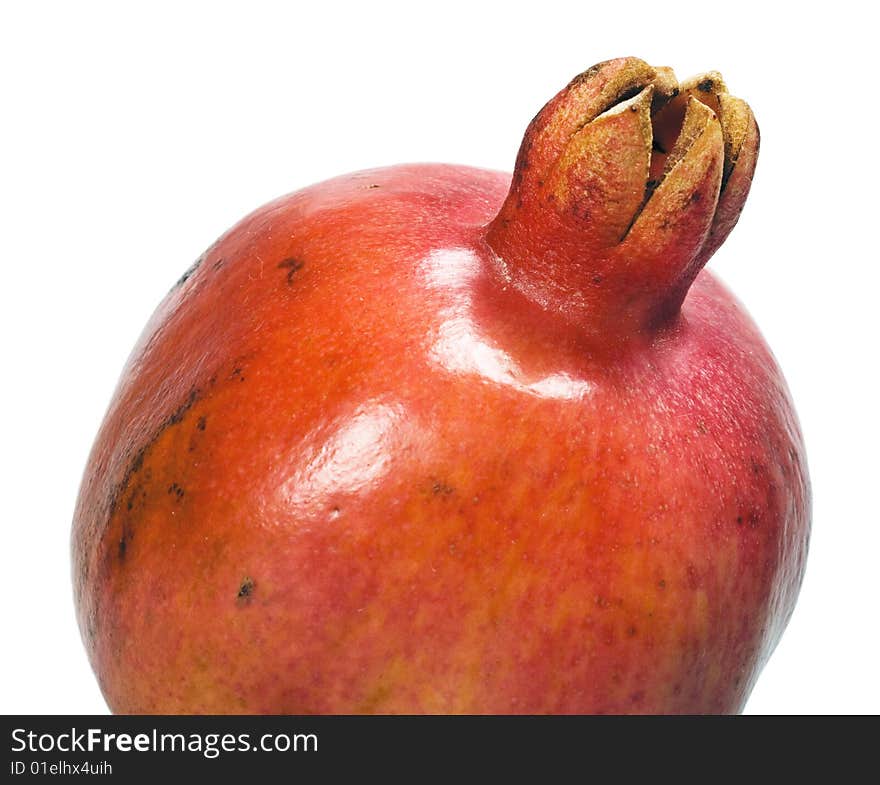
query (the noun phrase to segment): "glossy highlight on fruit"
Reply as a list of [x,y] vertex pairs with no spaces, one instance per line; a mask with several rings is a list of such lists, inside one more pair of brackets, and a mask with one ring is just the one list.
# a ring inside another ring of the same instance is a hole
[[803,442],[788,390],[773,356],[740,303],[702,267],[737,222],[759,153],[753,112],[712,72],[680,83],[669,69],[622,57],[581,73],[542,109],[526,132],[513,175],[448,165],[405,165],[342,176],[283,197],[247,216],[206,251],[160,304],[129,359],[88,461],[75,512],[72,541],[75,599],[83,640],[110,709],[128,713],[730,713],[740,711],[792,613],[804,569],[810,525],[810,493]]

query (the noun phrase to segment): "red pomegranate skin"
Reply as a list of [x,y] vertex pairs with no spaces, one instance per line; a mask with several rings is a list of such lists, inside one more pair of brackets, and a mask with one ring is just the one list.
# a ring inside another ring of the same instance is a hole
[[507,174],[449,165],[406,165],[343,176],[279,199],[254,212],[216,242],[168,295],[150,321],[124,370],[89,461],[75,512],[73,554],[76,605],[88,654],[110,709],[123,713],[738,713],[791,614],[803,571],[809,525],[809,486],[801,435],[783,376],[757,329],[733,296],[708,271],[698,274],[677,317],[621,346],[603,347],[575,321],[555,318],[508,283],[483,229],[497,215],[511,183]]

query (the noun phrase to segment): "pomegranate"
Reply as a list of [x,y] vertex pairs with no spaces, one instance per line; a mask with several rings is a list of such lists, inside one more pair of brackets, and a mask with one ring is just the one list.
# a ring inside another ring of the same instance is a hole
[[624,57],[596,65],[577,77],[545,106],[527,129],[513,175],[448,165],[405,165],[350,174],[290,194],[257,210],[224,235],[184,274],[153,315],[125,368],[86,467],[73,524],[72,548],[76,606],[87,652],[111,710],[132,713],[738,713],[791,615],[804,569],[810,522],[809,484],[801,434],[782,374],[754,324],[731,294],[702,267],[736,223],[752,180],[760,139],[752,112],[713,72],[679,83],[671,70]]

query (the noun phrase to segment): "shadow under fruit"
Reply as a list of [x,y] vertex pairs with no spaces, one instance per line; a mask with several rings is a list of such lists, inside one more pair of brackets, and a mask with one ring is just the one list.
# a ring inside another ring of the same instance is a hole
[[128,362],[89,459],[75,513],[72,544],[76,604],[85,646],[111,710],[129,713],[723,713],[740,711],[792,612],[804,568],[811,513],[803,443],[786,385],[768,348],[740,304],[702,266],[735,224],[748,192],[758,152],[758,130],[748,105],[729,95],[716,72],[680,84],[670,70],[625,57],[599,64],[577,77],[543,108],[527,130],[513,176],[454,165],[406,165],[343,176],[281,198],[246,217],[206,252],[159,305]]

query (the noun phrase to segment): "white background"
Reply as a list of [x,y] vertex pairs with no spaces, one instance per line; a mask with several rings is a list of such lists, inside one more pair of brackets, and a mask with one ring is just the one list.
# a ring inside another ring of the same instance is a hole
[[0,9],[0,235],[2,347],[2,625],[0,713],[98,713],[107,711],[81,645],[72,607],[68,548],[71,517],[85,460],[124,361],[147,318],[174,281],[217,236],[253,208],[283,193],[349,170],[408,161],[446,161],[509,170],[527,122],[546,100],[576,74],[599,60],[629,54],[674,67],[680,77],[714,68],[722,71],[733,93],[751,102],[762,129],[762,150],[752,194],[738,227],[709,265],[731,286],[758,322],[787,375],[805,431],[814,491],[814,528],[806,578],[793,619],[746,707],[750,713],[875,713],[880,710],[878,613],[880,537],[878,508],[877,323],[879,280],[877,247],[877,105],[871,26],[856,4],[553,2],[443,3],[434,4],[5,2]]

